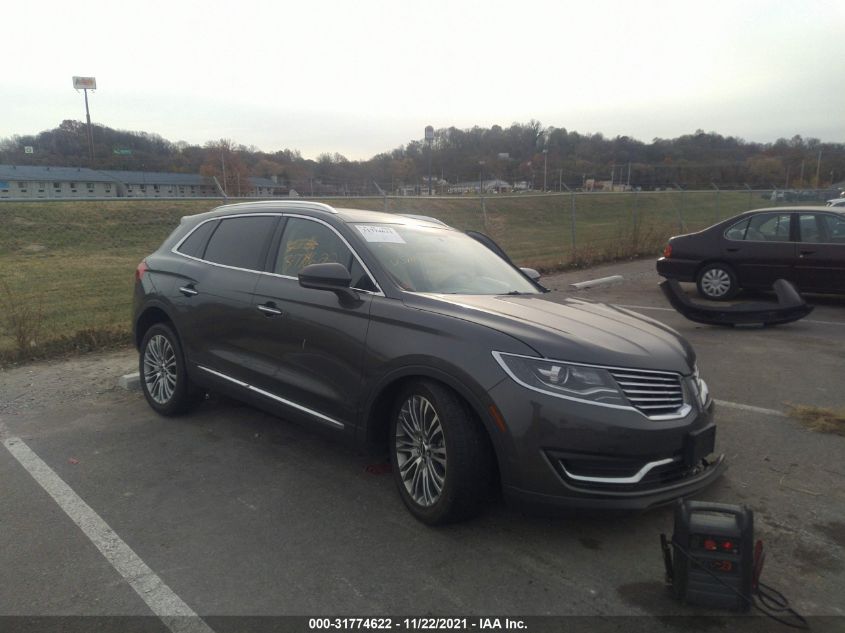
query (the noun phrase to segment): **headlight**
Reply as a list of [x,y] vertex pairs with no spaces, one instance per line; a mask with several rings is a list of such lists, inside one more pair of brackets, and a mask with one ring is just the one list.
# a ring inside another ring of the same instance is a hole
[[692,383],[699,402],[702,408],[706,406],[709,396],[709,389],[705,381],[700,376],[698,367],[695,365]]
[[493,351],[493,356],[511,378],[524,387],[550,395],[562,398],[609,406],[631,408],[617,386],[613,378],[607,370],[601,368],[567,363],[551,360],[520,356]]

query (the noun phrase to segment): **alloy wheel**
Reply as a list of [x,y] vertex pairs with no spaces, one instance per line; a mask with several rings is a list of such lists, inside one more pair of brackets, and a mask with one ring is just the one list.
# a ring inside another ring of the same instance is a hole
[[177,380],[177,373],[176,356],[172,345],[165,335],[157,334],[149,340],[144,353],[143,376],[147,390],[151,398],[158,404],[165,404],[171,399],[176,388]]
[[398,469],[406,491],[416,504],[426,507],[434,505],[441,496],[445,482],[447,462],[447,456],[443,431],[438,414],[431,402],[418,393],[408,398],[403,405],[396,421],[395,451]]

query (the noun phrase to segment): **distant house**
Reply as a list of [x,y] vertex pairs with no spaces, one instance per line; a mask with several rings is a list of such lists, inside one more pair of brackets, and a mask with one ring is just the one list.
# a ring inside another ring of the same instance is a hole
[[117,196],[117,184],[113,178],[101,172],[85,168],[0,165],[0,198],[31,198],[35,199],[113,197]]
[[501,193],[510,192],[513,188],[508,182],[498,179],[489,179],[491,180],[459,182],[452,185],[448,185],[447,191],[451,194],[457,194],[474,193],[479,194],[483,190],[484,193]]

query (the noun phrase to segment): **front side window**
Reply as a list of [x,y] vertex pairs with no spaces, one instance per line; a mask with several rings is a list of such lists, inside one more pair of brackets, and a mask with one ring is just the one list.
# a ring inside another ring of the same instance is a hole
[[204,259],[214,263],[250,270],[262,270],[263,266],[262,257],[265,245],[271,234],[277,218],[273,216],[248,216],[222,220],[210,239],[205,250]]
[[340,263],[348,269],[352,278],[351,287],[363,290],[372,291],[378,290],[352,252],[332,229],[320,223],[300,218],[289,218],[286,225],[274,266],[274,272],[281,275],[296,277],[303,268],[311,264],[322,263]]
[[825,241],[816,214],[799,214],[799,221],[801,242],[808,243],[821,243]]
[[828,214],[824,214],[821,216],[823,223],[823,225],[826,230],[827,237],[827,241],[831,243],[841,244],[845,244],[845,217]]
[[354,224],[355,228],[366,242],[369,249],[398,285],[408,291],[425,293],[494,295],[501,294],[539,294],[539,290],[519,272],[485,246],[463,233],[450,229],[398,224]]

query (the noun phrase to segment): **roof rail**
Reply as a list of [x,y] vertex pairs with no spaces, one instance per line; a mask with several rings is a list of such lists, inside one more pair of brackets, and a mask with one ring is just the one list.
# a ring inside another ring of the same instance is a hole
[[327,204],[318,202],[293,200],[266,200],[262,201],[239,201],[223,205],[223,207],[228,207],[245,205],[252,206],[269,206],[285,208],[305,208],[315,210],[319,210],[335,214],[338,213],[337,209]]

